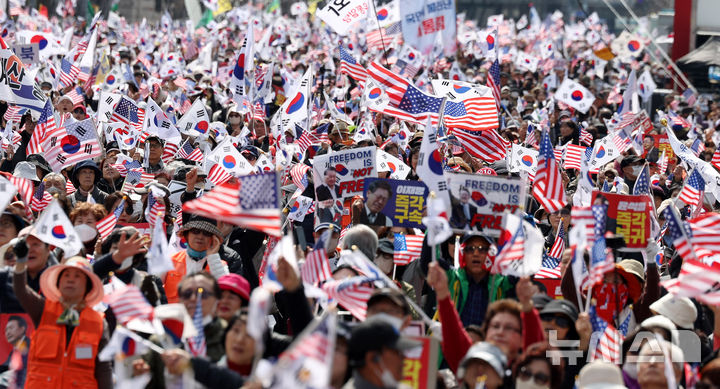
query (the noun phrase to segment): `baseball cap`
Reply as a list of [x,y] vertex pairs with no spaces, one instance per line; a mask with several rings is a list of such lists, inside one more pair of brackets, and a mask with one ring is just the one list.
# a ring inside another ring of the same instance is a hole
[[507,359],[505,355],[498,347],[486,342],[480,342],[471,346],[466,354],[461,361],[457,373],[458,378],[463,378],[465,374],[465,369],[469,361],[477,359],[484,361],[490,365],[496,372],[500,378],[504,377],[507,364]]
[[404,314],[407,315],[411,314],[410,307],[403,295],[399,290],[392,289],[388,288],[382,288],[380,289],[375,289],[366,304],[368,309],[375,303],[384,299],[390,301],[396,305],[403,309]]
[[625,157],[624,157],[621,162],[621,168],[623,168],[632,164],[639,162],[645,162],[645,160],[636,155],[629,155]]
[[348,346],[348,352],[349,364],[354,367],[363,366],[366,353],[370,351],[379,351],[385,348],[394,349],[403,352],[421,346],[421,343],[410,339],[401,335],[390,322],[381,317],[371,317],[353,328]]
[[230,273],[222,276],[218,279],[218,284],[221,290],[227,290],[232,292],[238,295],[244,299],[244,300],[249,301],[250,295],[250,285],[248,281],[243,277],[239,275],[234,273]]
[[558,299],[550,301],[540,312],[540,315],[547,314],[562,314],[568,316],[572,321],[576,321],[578,318],[578,311],[574,304],[573,304],[567,300],[561,300]]
[[622,373],[619,367],[612,363],[601,361],[594,361],[584,366],[580,371],[577,383],[579,389],[625,389]]
[[394,254],[394,246],[393,242],[386,238],[385,238],[378,240],[378,250],[379,250],[384,253],[390,254]]

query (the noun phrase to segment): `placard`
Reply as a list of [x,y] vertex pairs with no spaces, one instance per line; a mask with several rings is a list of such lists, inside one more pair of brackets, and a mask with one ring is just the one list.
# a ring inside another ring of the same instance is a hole
[[422,223],[423,211],[429,191],[423,182],[375,178],[369,178],[365,180],[364,193],[365,207],[359,218],[361,223],[371,225],[418,228],[425,229]]
[[593,204],[597,204],[603,201],[607,203],[608,207],[606,223],[606,230],[624,238],[625,242],[627,248],[645,249],[650,238],[651,228],[651,216],[650,212],[653,212],[653,205],[649,196],[645,195],[638,195],[638,196],[609,193],[601,193],[598,191],[593,191]]
[[315,157],[313,163],[313,169],[316,197],[319,202],[344,198],[356,195],[362,195],[364,190],[364,182],[366,178],[377,177],[376,156],[376,146],[365,147],[345,150]]
[[[9,359],[14,347],[28,351],[30,346],[30,338],[35,329],[34,325],[28,314],[24,313],[4,313],[0,315],[0,328],[4,328],[3,336],[0,336],[0,363],[7,365],[5,362],[9,362]],[[12,327],[8,330],[8,323],[12,319],[13,323]],[[23,332],[23,325],[26,330]],[[11,340],[15,344],[10,344]]]
[[434,389],[436,386],[437,364],[438,356],[438,340],[429,336],[419,336],[415,337],[408,337],[423,344],[416,349],[406,351],[403,366],[403,376],[401,383],[416,389]]
[[450,190],[452,208],[450,222],[450,226],[455,229],[473,229],[482,230],[486,235],[498,237],[504,224],[504,215],[509,212],[522,217],[522,209],[525,204],[527,193],[527,184],[520,179],[495,176],[452,173],[445,172],[448,179]]

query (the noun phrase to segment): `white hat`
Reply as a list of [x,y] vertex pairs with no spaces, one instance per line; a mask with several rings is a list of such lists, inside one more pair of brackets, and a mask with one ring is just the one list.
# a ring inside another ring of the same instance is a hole
[[656,328],[661,328],[671,333],[677,329],[676,325],[672,321],[666,317],[662,315],[656,315],[644,320],[640,325],[640,327],[645,329]]
[[688,329],[692,329],[697,318],[697,309],[691,300],[686,297],[676,297],[668,293],[650,305],[650,309],[668,318],[678,327]]
[[35,166],[29,162],[25,161],[21,161],[16,165],[12,176],[16,177],[25,178],[34,181],[41,181],[37,175],[37,171]]
[[584,366],[580,371],[577,383],[579,389],[626,389],[620,368],[612,363],[601,361],[595,361]]

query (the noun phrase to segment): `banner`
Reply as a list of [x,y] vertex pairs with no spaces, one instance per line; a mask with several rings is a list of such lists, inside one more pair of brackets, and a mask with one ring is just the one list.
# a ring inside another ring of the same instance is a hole
[[316,193],[316,198],[319,202],[334,199],[340,199],[356,195],[362,195],[364,188],[364,179],[371,177],[377,177],[376,156],[376,146],[371,146],[339,151],[329,155],[323,155],[315,157],[313,163],[313,176]]
[[425,229],[422,223],[423,209],[426,205],[425,200],[430,192],[423,182],[375,178],[369,178],[365,180],[364,193],[365,207],[360,219],[363,224],[374,225],[416,228]]
[[654,147],[658,149],[660,156],[664,150],[668,159],[668,166],[673,166],[677,165],[677,159],[675,154],[669,141],[667,133],[661,134],[653,134],[652,136],[654,140]]
[[405,353],[405,358],[403,364],[403,376],[401,383],[415,389],[434,388],[436,383],[438,348],[438,341],[430,336],[419,336],[417,337],[410,337],[411,339],[422,343],[422,347],[410,350]]
[[504,214],[509,213],[521,216],[527,195],[527,184],[519,179],[480,175],[447,173],[450,190],[452,209],[450,221],[451,227],[455,229],[466,229],[470,228],[481,230],[487,235],[496,237],[500,235],[504,222]]
[[627,248],[645,249],[650,238],[651,228],[651,217],[650,212],[654,212],[650,197],[646,195],[632,196],[634,195],[624,195],[594,191],[592,203],[597,205],[599,200],[608,203],[608,211],[606,223],[606,230],[624,238]]
[[401,0],[400,3],[402,32],[404,41],[420,51],[425,55],[429,55],[433,50],[436,40],[436,35],[440,34],[444,55],[449,56],[454,55],[456,51],[456,23],[455,0]]
[[4,313],[0,315],[0,328],[4,328],[4,336],[0,336],[0,360],[5,361],[9,361],[11,353],[16,350],[26,353],[26,355],[29,350],[30,345],[29,340],[36,329],[29,315],[25,313]]
[[317,11],[316,15],[340,35],[346,35],[351,27],[357,22],[365,19],[369,13],[368,0],[329,0],[323,8]]
[[13,50],[23,63],[24,64],[39,64],[40,60],[39,49],[38,43],[29,43],[25,44],[16,44],[13,46]]

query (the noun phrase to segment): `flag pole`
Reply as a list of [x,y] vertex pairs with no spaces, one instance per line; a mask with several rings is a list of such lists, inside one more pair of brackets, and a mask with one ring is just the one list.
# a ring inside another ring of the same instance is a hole
[[378,27],[378,31],[380,35],[380,38],[383,49],[383,58],[385,63],[384,67],[385,66],[389,65],[387,59],[387,50],[385,46],[383,34],[382,29],[380,25],[379,20],[377,16],[377,12],[375,4],[375,0],[370,0],[371,4],[372,3],[374,15],[375,15],[376,21]]

